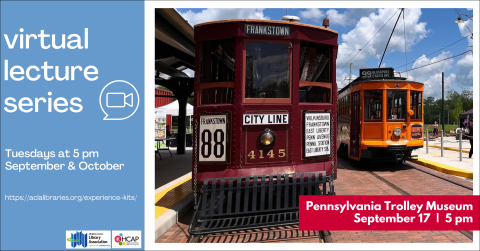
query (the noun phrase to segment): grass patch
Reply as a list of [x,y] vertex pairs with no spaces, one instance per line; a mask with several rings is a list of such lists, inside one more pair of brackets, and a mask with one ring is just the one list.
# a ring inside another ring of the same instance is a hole
[[[458,126],[459,125],[447,125],[446,123],[445,127],[444,136],[449,137],[450,135],[450,131],[455,131]],[[424,130],[429,126],[432,124],[425,124],[424,126]],[[442,126],[440,123],[438,126],[439,131],[440,130],[442,130]],[[432,133],[433,129],[433,126],[429,128],[429,132]],[[438,136],[440,137],[440,131]]]

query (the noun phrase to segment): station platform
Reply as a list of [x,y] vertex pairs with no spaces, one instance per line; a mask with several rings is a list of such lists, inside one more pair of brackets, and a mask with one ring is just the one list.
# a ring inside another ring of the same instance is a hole
[[171,147],[172,157],[168,151],[160,151],[162,159],[156,156],[155,163],[155,236],[156,240],[165,233],[189,212],[193,207],[193,196],[191,175],[192,159],[192,148],[187,148],[185,154],[176,154],[176,148]]
[[473,177],[474,168],[473,161],[475,157],[475,152],[471,159],[469,156],[470,144],[468,140],[462,140],[462,161],[460,161],[459,141],[452,138],[444,138],[444,154],[441,158],[441,144],[439,137],[436,141],[429,141],[429,145],[428,154],[426,151],[426,143],[423,148],[413,151],[411,155],[418,155],[418,161],[413,161],[419,164],[446,173],[470,179],[474,178]]

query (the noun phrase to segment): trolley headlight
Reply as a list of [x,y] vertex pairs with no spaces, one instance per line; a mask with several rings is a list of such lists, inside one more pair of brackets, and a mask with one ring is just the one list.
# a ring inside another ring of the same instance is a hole
[[260,144],[266,147],[273,145],[276,139],[276,137],[274,133],[269,129],[267,128],[261,133],[260,134],[258,140]]
[[398,137],[399,136],[401,135],[401,128],[400,127],[396,127],[393,132],[394,132],[394,135]]

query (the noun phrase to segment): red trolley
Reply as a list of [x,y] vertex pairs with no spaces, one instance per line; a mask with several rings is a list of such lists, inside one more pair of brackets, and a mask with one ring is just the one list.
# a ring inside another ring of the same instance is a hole
[[189,231],[192,235],[298,223],[298,195],[317,194],[334,194],[333,182],[336,178],[336,117],[337,89],[335,76],[338,32],[326,28],[293,22],[262,20],[238,19],[204,23],[195,25],[196,56],[194,100],[195,104],[194,119],[194,156],[192,169],[196,202],[196,209]]

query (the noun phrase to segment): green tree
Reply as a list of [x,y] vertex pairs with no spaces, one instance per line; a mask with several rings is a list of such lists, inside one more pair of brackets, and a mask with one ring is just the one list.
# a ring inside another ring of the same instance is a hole
[[473,108],[473,91],[465,90],[463,90],[461,94],[461,99],[463,106],[463,110],[466,111],[467,111]]
[[435,115],[433,114],[438,114],[436,111],[438,110],[437,105],[437,103],[434,97],[429,97],[424,100],[424,117],[425,123],[430,124],[432,124],[433,123],[435,119],[434,117]]
[[459,116],[462,112],[463,114],[463,105],[460,99],[456,103],[455,107],[451,112],[451,114],[450,121],[454,121],[458,123],[459,119]]

